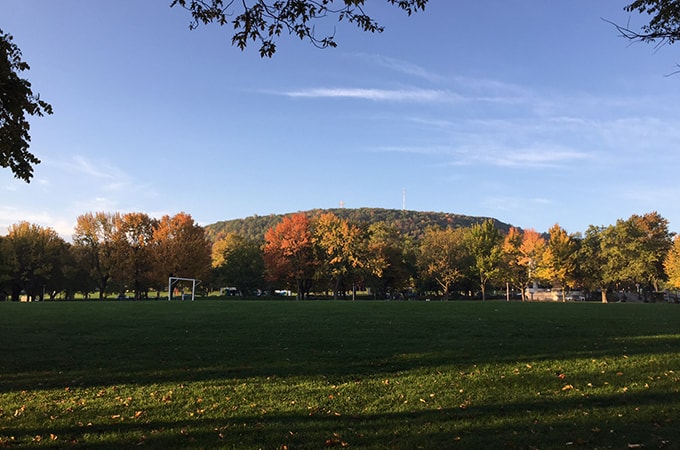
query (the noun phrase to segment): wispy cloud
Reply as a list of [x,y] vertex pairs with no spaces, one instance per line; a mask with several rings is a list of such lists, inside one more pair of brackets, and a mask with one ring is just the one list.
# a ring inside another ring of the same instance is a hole
[[538,149],[522,149],[515,151],[492,154],[487,154],[483,159],[486,163],[499,166],[521,168],[555,168],[577,162],[581,162],[592,158],[589,154],[582,152],[570,150],[540,148]]
[[423,79],[432,82],[441,82],[445,80],[445,78],[416,64],[406,61],[382,55],[358,54],[359,57],[369,62],[403,74]]
[[532,148],[508,146],[488,145],[481,144],[479,145],[454,148],[452,152],[453,158],[449,165],[456,166],[482,165],[521,169],[554,168],[564,168],[580,164],[587,160],[592,160],[593,156],[588,153],[551,144],[542,145]]
[[66,166],[72,170],[86,176],[102,179],[115,179],[117,175],[121,175],[121,171],[115,167],[109,165],[109,164],[101,162],[95,163],[86,159],[82,156],[74,156],[71,163],[67,163]]
[[404,153],[425,155],[450,154],[451,152],[451,148],[447,146],[440,146],[434,145],[432,146],[383,146],[370,149],[370,151],[376,152],[395,153]]
[[[129,175],[127,171],[117,165],[105,160],[92,160],[80,155],[73,157],[70,161],[63,163],[51,163],[58,166],[64,171],[88,183],[92,186],[91,194],[96,195],[101,192],[132,193],[138,193],[143,192],[147,195],[152,194],[149,184],[141,183]],[[103,195],[99,196],[103,198],[107,196]]]
[[416,102],[429,103],[436,102],[440,103],[445,102],[453,102],[464,101],[463,97],[455,93],[444,90],[422,89],[417,88],[407,89],[385,89],[363,88],[311,88],[284,92],[283,95],[295,98],[346,98],[379,101],[408,102]]

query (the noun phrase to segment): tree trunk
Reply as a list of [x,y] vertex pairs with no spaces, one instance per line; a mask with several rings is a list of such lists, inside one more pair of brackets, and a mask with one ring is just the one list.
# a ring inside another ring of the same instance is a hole
[[602,289],[601,292],[601,302],[604,303],[608,303],[607,298],[607,291],[606,289]]

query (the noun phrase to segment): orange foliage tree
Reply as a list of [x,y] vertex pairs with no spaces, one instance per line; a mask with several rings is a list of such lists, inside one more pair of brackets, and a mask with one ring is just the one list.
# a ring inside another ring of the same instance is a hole
[[503,244],[503,256],[504,274],[510,282],[521,291],[522,302],[526,300],[526,293],[527,289],[536,278],[536,272],[542,259],[546,244],[541,234],[531,228],[523,231],[513,227],[505,237]]
[[205,279],[211,271],[211,247],[205,233],[204,228],[195,223],[191,215],[181,212],[173,216],[166,215],[162,217],[154,231],[154,252],[156,260],[156,282],[162,286],[168,281],[168,277],[172,276],[188,278]]
[[297,213],[283,218],[281,222],[268,230],[265,234],[264,257],[266,276],[269,282],[282,282],[295,287],[298,299],[304,299],[311,288],[317,264],[314,252],[313,237],[309,218],[304,213]]

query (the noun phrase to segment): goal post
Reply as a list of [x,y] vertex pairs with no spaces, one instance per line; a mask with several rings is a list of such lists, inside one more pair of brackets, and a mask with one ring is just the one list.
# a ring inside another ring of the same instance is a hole
[[172,292],[173,286],[179,281],[190,281],[192,284],[191,300],[194,301],[195,299],[195,291],[196,287],[201,281],[196,279],[190,278],[174,277],[170,276],[168,283],[168,300],[170,301],[172,298]]

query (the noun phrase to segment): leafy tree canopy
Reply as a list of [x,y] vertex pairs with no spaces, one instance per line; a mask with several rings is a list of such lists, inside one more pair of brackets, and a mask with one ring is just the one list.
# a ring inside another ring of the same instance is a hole
[[[280,0],[272,1],[256,0],[252,1],[218,0],[172,0],[170,7],[178,5],[190,12],[192,17],[189,29],[194,29],[201,24],[217,23],[221,26],[232,25],[233,29],[232,44],[244,50],[250,41],[258,43],[261,57],[271,57],[276,51],[276,39],[284,32],[308,40],[314,45],[320,48],[337,47],[334,35],[317,36],[314,24],[321,19],[334,16],[340,21],[344,20],[355,25],[363,31],[375,33],[384,31],[384,27],[365,12],[365,0]],[[428,0],[387,0],[387,2],[403,10],[409,15],[424,9]]]
[[22,54],[11,35],[4,33],[0,28],[0,167],[9,168],[15,176],[29,183],[33,175],[33,166],[40,163],[39,159],[29,151],[30,134],[29,136],[30,125],[25,115],[40,116],[52,113],[52,106],[41,100],[38,94],[33,93],[30,82],[20,76],[20,73],[30,69],[29,65],[22,60]]
[[657,42],[661,44],[667,43],[671,44],[680,38],[680,0],[637,0],[625,7],[625,10],[629,12],[636,12],[649,15],[649,23],[641,27],[641,32],[635,32],[627,28],[620,26],[617,27],[624,37],[645,42]]

